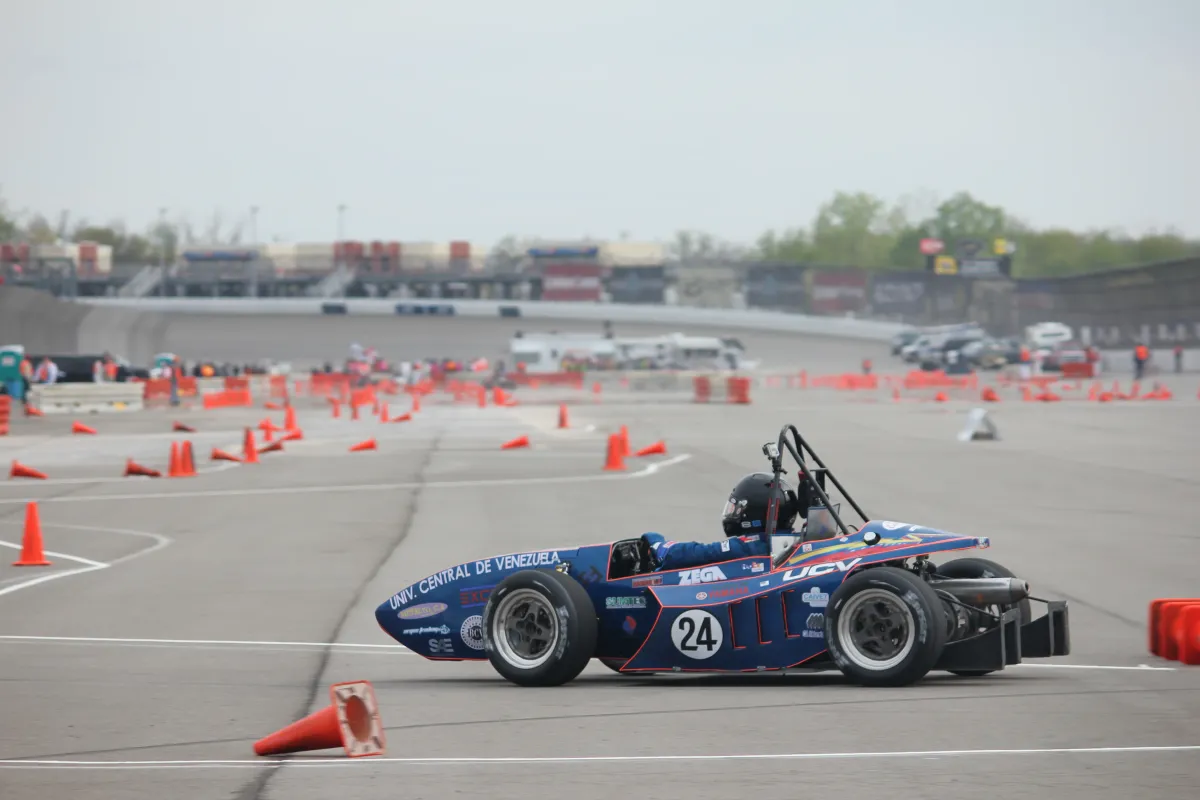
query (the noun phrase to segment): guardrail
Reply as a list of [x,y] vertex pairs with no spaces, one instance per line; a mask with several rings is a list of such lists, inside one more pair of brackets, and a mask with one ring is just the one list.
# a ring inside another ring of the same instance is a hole
[[29,405],[46,414],[89,413],[102,413],[143,410],[144,406],[143,388],[140,383],[63,383],[65,384],[37,385],[31,387]]
[[813,316],[761,310],[716,309],[605,303],[572,303],[541,301],[445,300],[429,301],[366,298],[329,301],[316,298],[199,298],[159,297],[133,298],[85,297],[76,300],[87,305],[127,308],[146,311],[185,313],[279,315],[318,315],[322,314],[426,316],[431,317],[514,318],[620,322],[717,327],[728,329],[774,331],[866,340],[886,340],[908,327],[900,324],[842,317]]

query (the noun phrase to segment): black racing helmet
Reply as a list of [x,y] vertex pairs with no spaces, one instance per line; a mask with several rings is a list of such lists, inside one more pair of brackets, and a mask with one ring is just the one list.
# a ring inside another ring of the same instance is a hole
[[797,495],[781,479],[781,485],[772,491],[773,473],[757,472],[743,477],[731,492],[723,510],[722,519],[723,530],[727,537],[762,534],[766,531],[768,510],[773,495],[778,501],[778,509],[776,513],[776,529],[791,530],[798,513]]

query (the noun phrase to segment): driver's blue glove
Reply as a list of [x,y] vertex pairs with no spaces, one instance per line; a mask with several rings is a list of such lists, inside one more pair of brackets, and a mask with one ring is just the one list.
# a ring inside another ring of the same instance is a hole
[[669,547],[665,537],[658,533],[652,532],[642,533],[640,538],[647,546],[650,552],[654,558],[656,567],[661,564]]

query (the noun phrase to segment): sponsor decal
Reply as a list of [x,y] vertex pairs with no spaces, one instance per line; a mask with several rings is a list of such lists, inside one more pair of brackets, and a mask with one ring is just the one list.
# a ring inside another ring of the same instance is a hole
[[723,540],[721,544],[720,548],[722,552],[729,552],[731,547],[729,540]]
[[455,581],[498,572],[558,565],[563,561],[556,550],[546,550],[525,553],[500,556],[461,565],[445,570],[426,578],[394,595],[390,600],[392,609],[398,609],[419,596],[433,591]]
[[738,596],[749,593],[749,588],[745,586],[716,589],[712,590],[709,594],[710,598],[716,599],[717,598]]
[[606,609],[646,608],[646,599],[641,596],[619,596],[617,597],[608,597],[604,600]]
[[819,586],[813,586],[810,590],[802,593],[802,598],[804,602],[813,607],[817,608],[826,607],[828,604],[829,597],[828,593],[822,592]]
[[828,562],[804,566],[798,569],[789,570],[784,573],[783,582],[787,582],[812,577],[818,577],[835,572],[848,572],[863,559],[855,558],[847,561]]
[[448,638],[443,638],[439,639],[430,639],[428,643],[431,654],[453,655],[454,649],[452,640]]
[[692,585],[717,581],[727,580],[726,576],[720,568],[715,566],[711,566],[697,569],[687,570],[680,573],[680,585]]
[[659,575],[654,575],[656,576],[634,578],[632,582],[633,587],[639,587],[658,586],[663,584],[663,577]]
[[465,644],[469,647],[475,650],[484,650],[482,626],[482,617],[479,615],[474,615],[467,618],[463,623],[460,629],[460,636]]
[[401,631],[401,635],[415,635],[438,634],[446,635],[451,632],[449,626],[443,625],[439,627],[426,627],[406,629]]
[[459,595],[459,603],[460,607],[465,608],[477,607],[486,605],[491,591],[495,586],[482,586],[480,587],[468,587],[460,590]]
[[674,620],[671,630],[671,638],[674,645],[682,654],[690,658],[700,660],[709,658],[719,650],[723,641],[723,629],[715,616],[703,610],[693,609],[684,612]]
[[637,623],[635,619],[631,616],[626,616],[621,628],[626,634],[631,635],[636,631]]
[[750,566],[750,571],[753,573],[762,573],[765,569],[765,564],[762,562],[753,562]]
[[709,596],[707,592],[700,591],[696,595],[696,599],[700,601],[706,600]]
[[810,553],[812,550],[812,543],[804,543],[801,547],[801,553]]
[[907,523],[891,521],[881,521],[880,523],[886,530],[893,531],[909,526]]
[[824,615],[821,613],[814,613],[809,615],[806,621],[806,628],[802,633],[803,638],[824,638],[823,627],[824,629]]
[[[444,612],[447,608],[446,603],[424,603],[400,610],[397,615],[398,618],[408,620],[416,620],[431,617]],[[393,608],[397,607],[393,603]]]

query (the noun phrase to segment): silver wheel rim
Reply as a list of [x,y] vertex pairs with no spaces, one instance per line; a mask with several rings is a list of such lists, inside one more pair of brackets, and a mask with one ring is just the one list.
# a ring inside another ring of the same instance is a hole
[[551,656],[560,637],[560,629],[558,616],[550,602],[540,593],[531,589],[517,589],[502,599],[492,619],[491,634],[495,647],[505,662],[522,669],[533,669],[545,663]]
[[892,668],[904,661],[911,651],[915,642],[916,625],[911,610],[895,594],[881,589],[867,589],[853,596],[838,615],[838,640],[848,659],[863,670],[884,671]]

